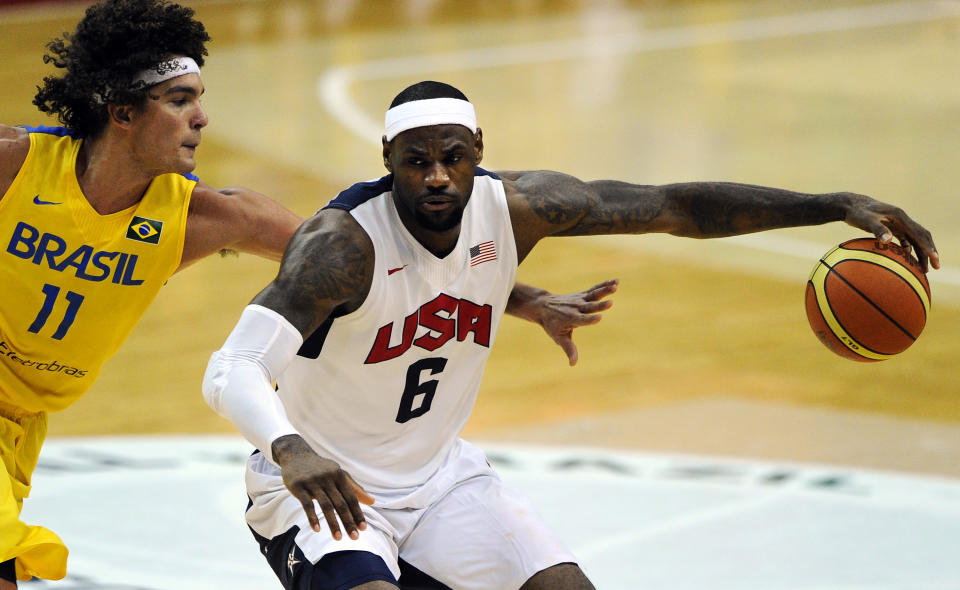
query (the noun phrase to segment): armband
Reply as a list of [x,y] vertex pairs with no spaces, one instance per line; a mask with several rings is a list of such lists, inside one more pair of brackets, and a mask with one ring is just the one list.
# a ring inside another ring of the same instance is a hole
[[303,340],[298,330],[280,314],[263,306],[251,304],[244,309],[240,319],[221,349],[211,355],[203,380],[202,389],[205,401],[215,411],[232,422],[246,439],[259,449],[272,462],[271,443],[281,436],[298,433],[288,419],[282,404],[272,385],[296,354]]

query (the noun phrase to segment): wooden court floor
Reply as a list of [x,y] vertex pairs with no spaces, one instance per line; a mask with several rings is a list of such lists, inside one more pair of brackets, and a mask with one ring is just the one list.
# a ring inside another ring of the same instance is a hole
[[[520,279],[558,292],[580,289],[610,277],[622,280],[613,308],[599,325],[576,333],[582,361],[573,369],[537,327],[508,319],[501,330],[467,437],[494,441],[527,441],[829,462],[960,476],[960,232],[960,172],[956,131],[960,126],[960,11],[956,2],[572,2],[530,0],[470,4],[450,0],[394,2],[264,0],[192,3],[214,38],[204,76],[209,124],[199,151],[199,176],[213,185],[247,185],[271,195],[302,215],[309,215],[347,185],[384,174],[377,146],[383,110],[398,90],[419,79],[442,79],[461,87],[477,106],[489,169],[558,169],[586,179],[616,178],[644,184],[721,179],[813,192],[857,191],[901,205],[934,233],[946,269],[932,273],[933,310],[924,334],[910,350],[884,363],[861,364],[834,357],[812,336],[803,311],[803,286],[818,254],[860,232],[841,224],[772,232],[742,240],[697,241],[663,236],[556,239],[541,243],[520,269]],[[234,430],[204,405],[198,388],[208,355],[220,345],[247,301],[272,277],[276,265],[245,256],[202,261],[172,279],[88,396],[51,420],[51,436],[115,433],[222,433]],[[72,27],[85,4],[0,10],[0,122],[51,125],[30,104],[35,86],[47,71],[40,58],[45,40]]]

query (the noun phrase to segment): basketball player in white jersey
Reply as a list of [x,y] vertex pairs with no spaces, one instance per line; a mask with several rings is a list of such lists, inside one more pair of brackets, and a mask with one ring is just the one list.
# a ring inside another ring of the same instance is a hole
[[[585,182],[551,171],[490,173],[478,167],[484,150],[473,107],[459,90],[438,82],[422,82],[401,91],[387,112],[382,158],[390,175],[346,190],[297,231],[277,277],[247,307],[222,349],[212,356],[204,381],[204,397],[259,449],[248,461],[246,480],[250,502],[246,520],[284,588],[306,590],[342,588],[566,589],[593,588],[562,541],[545,525],[525,497],[503,484],[478,448],[457,437],[470,413],[518,266],[542,237],[659,232],[699,238],[726,236],[783,227],[845,221],[887,242],[895,237],[914,248],[923,266],[940,264],[930,233],[897,208],[851,192],[815,195],[733,183],[699,183],[647,186],[614,181]],[[330,532],[321,529],[314,504],[319,506]]]
[[[20,519],[47,430],[48,414],[66,409],[90,389],[105,362],[115,353],[172,274],[221,249],[230,248],[279,261],[302,218],[267,197],[245,188],[216,189],[201,182],[192,173],[208,116],[200,101],[205,89],[201,76],[209,36],[191,8],[163,0],[106,0],[89,6],[74,31],[50,42],[44,60],[61,71],[44,79],[33,102],[44,112],[56,116],[64,127],[0,126],[0,590],[15,590],[18,579],[62,579],[67,573],[68,548],[53,530]],[[559,296],[518,284],[511,298],[511,313],[539,323],[575,363],[577,353],[569,334],[575,327],[596,322],[609,302],[599,300],[616,290],[612,281],[581,293]]]

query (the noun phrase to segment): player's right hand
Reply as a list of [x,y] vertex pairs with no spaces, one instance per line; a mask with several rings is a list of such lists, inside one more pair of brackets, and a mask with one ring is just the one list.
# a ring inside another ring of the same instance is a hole
[[293,496],[299,500],[307,516],[311,528],[318,533],[321,529],[314,502],[319,505],[334,539],[340,540],[342,535],[338,521],[338,516],[351,540],[359,538],[358,530],[365,530],[367,525],[359,504],[373,505],[374,499],[342,469],[338,463],[318,455],[300,435],[285,435],[272,442],[271,449],[274,459],[281,468],[283,482]]
[[850,193],[842,193],[848,202],[845,220],[848,224],[874,234],[881,243],[888,243],[895,237],[908,252],[912,249],[925,273],[929,270],[929,264],[935,269],[940,269],[940,258],[929,231],[911,218],[900,208],[874,199],[865,195]]

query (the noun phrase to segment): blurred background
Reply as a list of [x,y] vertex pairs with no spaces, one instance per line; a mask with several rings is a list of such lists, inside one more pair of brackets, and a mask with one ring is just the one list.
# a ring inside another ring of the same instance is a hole
[[[622,280],[614,305],[599,325],[576,332],[581,362],[574,368],[537,326],[510,319],[503,324],[466,437],[495,442],[531,442],[812,461],[960,477],[960,207],[960,147],[960,1],[567,1],[525,0],[470,3],[451,0],[369,1],[189,1],[214,38],[203,76],[208,116],[196,174],[213,186],[245,185],[270,195],[306,217],[351,183],[384,175],[379,148],[383,112],[398,90],[421,79],[443,80],[461,88],[475,104],[485,140],[486,169],[555,169],[586,179],[614,178],[644,184],[705,180],[744,182],[811,192],[856,191],[901,206],[933,233],[945,268],[930,273],[934,305],[924,333],[912,347],[894,359],[868,365],[839,358],[822,346],[807,325],[803,304],[804,284],[819,255],[861,232],[843,224],[771,232],[733,239],[702,241],[664,236],[547,239],[521,266],[519,279],[556,292],[580,290],[609,277]],[[50,436],[149,433],[233,433],[235,429],[205,406],[198,389],[207,359],[222,343],[246,303],[273,277],[277,265],[243,255],[208,259],[174,276],[86,398],[51,419]],[[4,3],[0,7],[0,121],[9,124],[54,124],[30,104],[37,84],[51,70],[41,62],[46,41],[73,28],[88,3]]]

